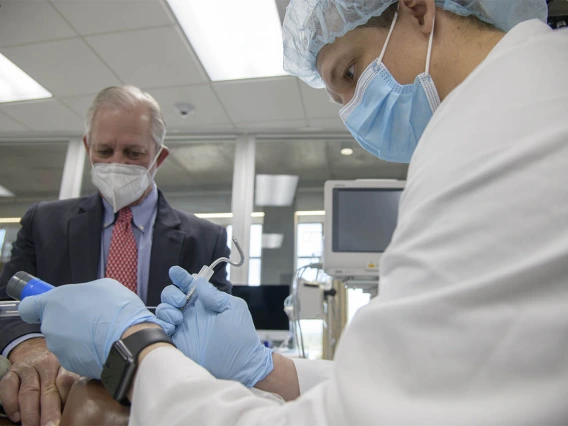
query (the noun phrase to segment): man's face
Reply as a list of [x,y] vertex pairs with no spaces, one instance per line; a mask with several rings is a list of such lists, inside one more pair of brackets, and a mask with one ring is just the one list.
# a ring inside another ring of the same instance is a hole
[[140,105],[130,111],[105,107],[101,107],[97,112],[91,130],[90,144],[87,148],[92,163],[115,163],[142,166],[148,168],[156,154],[156,145],[151,136],[151,118],[147,107]]

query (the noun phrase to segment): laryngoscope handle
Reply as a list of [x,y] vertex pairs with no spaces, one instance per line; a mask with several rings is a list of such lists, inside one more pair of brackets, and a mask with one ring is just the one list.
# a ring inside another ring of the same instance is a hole
[[7,285],[6,291],[9,296],[16,300],[23,300],[25,297],[35,295],[41,294],[54,288],[55,287],[43,281],[24,271],[20,271],[15,274],[10,279]]
[[0,301],[0,318],[7,317],[19,317],[18,311],[19,301],[20,301],[29,296],[41,294],[54,288],[55,287],[37,278],[30,274],[23,271],[19,271],[10,278],[6,288],[6,293],[15,300],[13,301]]

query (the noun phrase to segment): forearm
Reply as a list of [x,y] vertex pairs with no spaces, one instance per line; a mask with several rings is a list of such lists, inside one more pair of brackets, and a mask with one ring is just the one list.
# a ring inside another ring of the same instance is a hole
[[273,357],[274,369],[266,378],[256,384],[255,388],[268,392],[275,393],[281,396],[286,401],[290,401],[296,399],[300,394],[300,390],[297,372],[293,361],[277,353],[273,353]]

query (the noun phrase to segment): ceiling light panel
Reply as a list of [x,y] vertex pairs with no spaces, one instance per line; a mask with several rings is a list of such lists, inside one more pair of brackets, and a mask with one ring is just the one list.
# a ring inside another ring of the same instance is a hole
[[6,188],[0,185],[0,197],[14,197],[15,195],[14,193],[10,191]]
[[283,240],[283,234],[262,234],[262,248],[265,249],[276,249],[281,248]]
[[0,103],[49,98],[53,95],[44,88],[7,58],[0,53]]
[[274,0],[217,0],[213,1],[195,0],[168,0],[169,5],[212,81],[217,81],[267,77],[284,75],[283,66],[282,30],[277,8]]
[[290,206],[293,202],[299,180],[299,176],[289,175],[256,175],[256,183],[255,204],[258,206]]

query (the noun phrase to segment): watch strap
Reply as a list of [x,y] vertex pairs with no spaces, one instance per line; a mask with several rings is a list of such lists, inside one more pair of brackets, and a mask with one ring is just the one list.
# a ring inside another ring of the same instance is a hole
[[[138,364],[138,357],[141,351],[152,344],[164,342],[175,346],[171,339],[162,328],[144,328],[121,340],[116,341],[113,345],[105,363],[101,375],[101,381],[110,394],[120,403],[124,405],[130,405],[127,397],[127,393],[134,379]],[[117,367],[116,360],[119,359],[121,364]]]
[[162,342],[171,344],[175,346],[171,338],[170,338],[161,327],[159,328],[144,328],[121,340],[131,353],[136,363],[138,356],[143,349],[153,344]]

